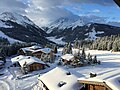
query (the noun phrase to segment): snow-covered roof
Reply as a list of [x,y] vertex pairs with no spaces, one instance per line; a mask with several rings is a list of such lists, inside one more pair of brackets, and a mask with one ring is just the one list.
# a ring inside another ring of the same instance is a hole
[[42,47],[36,45],[29,47],[29,48],[34,50],[39,49],[43,48]]
[[45,64],[44,62],[39,59],[35,57],[29,56],[24,56],[20,55],[20,56],[15,57],[10,60],[14,63],[16,62],[20,62],[19,63],[21,66],[22,68],[25,63],[28,65],[29,65],[36,62],[36,63]]
[[33,64],[31,63],[35,63],[46,64],[44,62],[39,59],[35,57],[30,56],[26,56],[28,57],[22,59],[22,60],[19,61],[19,63],[21,66],[22,68],[25,63],[28,65]]
[[118,70],[108,71],[110,72],[106,71],[106,73],[98,74],[99,75],[93,78],[79,78],[78,80],[90,81],[97,82],[105,82],[111,89],[116,90],[120,90],[120,74],[119,70],[120,72],[119,68]]
[[27,47],[25,48],[21,48],[21,50],[25,53],[27,52],[25,51],[29,51],[33,52],[35,50],[31,49],[29,48],[31,47]]
[[71,54],[66,54],[60,57],[63,58],[61,59],[68,60],[69,61],[73,59],[75,57]]
[[50,48],[44,48],[36,50],[32,53],[35,53],[39,51],[40,51],[47,54],[51,52],[53,50]]
[[24,48],[20,48],[24,51],[25,54],[27,50],[28,51],[34,52],[42,48],[39,46],[34,45],[34,46]]
[[[59,67],[56,67],[56,68],[46,73],[39,77],[37,78],[40,80],[46,85],[49,90],[81,90],[79,89],[83,86],[77,82],[78,77],[72,74],[70,75],[65,74],[69,71],[67,71]],[[64,85],[60,87],[59,84],[60,83],[66,83]]]
[[18,55],[20,56],[17,56],[13,58],[11,58],[12,63],[15,63],[19,61],[24,58],[26,57],[22,55]]

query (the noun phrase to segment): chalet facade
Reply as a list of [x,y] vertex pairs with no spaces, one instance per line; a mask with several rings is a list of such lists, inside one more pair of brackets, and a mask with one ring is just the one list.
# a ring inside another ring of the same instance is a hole
[[53,62],[54,58],[55,54],[54,56],[54,51],[52,49],[48,48],[44,48],[37,50],[33,52],[33,55],[41,59],[42,61],[47,62]]
[[14,65],[19,65],[23,73],[31,72],[32,71],[44,69],[46,64],[42,61],[39,59],[35,57],[29,56],[25,56],[19,55],[21,56],[18,56],[14,58],[11,59],[11,61],[12,61]]
[[114,90],[112,89],[104,82],[94,81],[80,80],[79,79],[79,83],[83,84],[85,86],[80,90]]
[[99,71],[98,76],[96,73],[95,77],[93,77],[87,78],[89,77],[85,78],[79,78],[78,81],[79,83],[84,85],[84,87],[80,90],[120,90],[120,83],[119,79],[120,81],[120,76],[119,69],[114,70],[116,69],[108,71],[100,72]]
[[66,54],[62,56],[61,57],[61,58],[64,64],[69,64],[74,60],[74,56],[71,54]]

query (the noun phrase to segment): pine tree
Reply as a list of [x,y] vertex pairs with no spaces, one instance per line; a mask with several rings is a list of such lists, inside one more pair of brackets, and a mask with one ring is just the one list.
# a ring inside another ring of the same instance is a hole
[[67,50],[68,48],[67,52],[68,54],[72,54],[72,46],[70,42],[68,45],[68,46]]
[[59,52],[57,50],[57,46],[55,44],[54,49],[54,53],[55,53]]
[[75,48],[79,48],[79,44],[78,39],[76,39],[73,47]]
[[85,48],[84,49],[83,47],[82,52],[81,54],[83,59],[85,60],[86,59]]
[[91,56],[89,52],[87,58],[88,64],[92,63],[92,54]]
[[118,51],[117,41],[116,40],[113,42],[112,49],[114,51]]
[[97,59],[96,54],[93,59],[93,63],[96,64],[97,63]]
[[112,48],[112,41],[109,41],[107,45],[107,49],[109,52]]

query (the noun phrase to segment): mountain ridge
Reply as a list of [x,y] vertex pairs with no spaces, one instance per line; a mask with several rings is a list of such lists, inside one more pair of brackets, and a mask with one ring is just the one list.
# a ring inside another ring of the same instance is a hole
[[[112,35],[116,35],[120,34],[120,27],[109,25],[106,23],[105,24],[99,23],[90,22],[86,24],[78,25],[76,23],[76,27],[74,28],[71,27],[67,28],[67,27],[62,29],[58,27],[53,28],[52,26],[53,30],[52,28],[50,34],[49,32],[49,37],[47,38],[51,37],[50,38],[60,39],[65,42],[75,42],[73,41],[77,38],[81,40],[94,40],[98,37],[108,36]],[[46,28],[49,29],[49,28],[50,27]]]
[[42,44],[46,44],[46,43],[50,42],[46,37],[47,35],[48,34],[36,25],[28,18],[25,16],[15,13],[7,12],[3,12],[5,13],[0,14],[0,31],[3,32],[3,33],[11,38],[24,42],[34,42]]

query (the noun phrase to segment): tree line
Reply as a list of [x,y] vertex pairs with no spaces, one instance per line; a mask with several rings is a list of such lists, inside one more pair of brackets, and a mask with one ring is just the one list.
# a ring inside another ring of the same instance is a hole
[[10,43],[8,40],[8,39],[0,37],[0,56],[3,57],[11,56],[17,54],[18,50],[21,48],[31,46],[35,43],[27,43],[13,42],[15,43],[11,44]]
[[120,35],[110,35],[112,36],[108,36],[97,38],[95,41],[94,40],[90,46],[90,49],[99,50],[106,50],[111,51],[109,50],[116,51],[120,51]]

